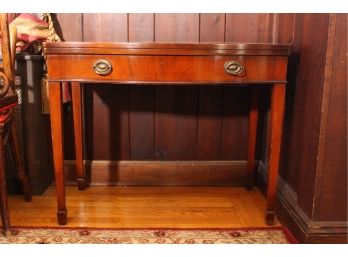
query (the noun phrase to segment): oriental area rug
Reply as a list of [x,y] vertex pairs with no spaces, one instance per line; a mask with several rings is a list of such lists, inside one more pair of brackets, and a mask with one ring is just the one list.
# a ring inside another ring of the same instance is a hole
[[76,228],[17,228],[10,229],[6,236],[0,234],[0,243],[5,244],[282,244],[297,243],[296,240],[286,228],[282,227],[258,228],[228,229],[118,229]]

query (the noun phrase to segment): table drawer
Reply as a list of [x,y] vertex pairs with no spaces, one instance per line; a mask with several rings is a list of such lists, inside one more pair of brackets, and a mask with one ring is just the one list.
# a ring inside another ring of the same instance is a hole
[[49,77],[51,81],[57,80],[86,81],[96,82],[101,81],[105,82],[146,83],[183,83],[255,83],[285,81],[284,73],[287,63],[287,57],[283,56],[190,56],[133,55],[47,55],[48,71]]

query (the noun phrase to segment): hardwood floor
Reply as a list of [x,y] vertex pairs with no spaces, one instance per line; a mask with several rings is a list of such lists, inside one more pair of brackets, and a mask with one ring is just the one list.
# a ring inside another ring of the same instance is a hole
[[[77,187],[67,185],[66,190],[68,214],[68,223],[66,227],[139,228],[222,228],[245,227],[261,227],[266,226],[264,222],[264,213],[266,206],[266,201],[257,189],[248,191],[241,187],[109,187],[96,186],[88,188],[84,191],[78,191]],[[57,226],[56,215],[56,204],[55,187],[51,186],[43,195],[33,197],[33,203],[26,203],[21,195],[9,195],[9,201],[10,217],[12,226]],[[274,225],[280,225],[278,221]]]

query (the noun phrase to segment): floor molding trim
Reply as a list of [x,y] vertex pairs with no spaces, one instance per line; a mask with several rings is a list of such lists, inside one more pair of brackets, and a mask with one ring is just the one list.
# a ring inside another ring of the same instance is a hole
[[[244,185],[246,174],[246,161],[85,161],[86,176],[91,185],[172,185],[181,186],[179,185],[216,186]],[[71,184],[75,183],[76,177],[75,161],[65,161],[65,171],[66,181]]]
[[[282,222],[289,224],[289,229],[298,237],[306,242],[317,242],[323,240],[326,242],[331,242],[330,236],[334,240],[343,241],[341,240],[346,240],[348,228],[346,221],[312,221],[304,212],[297,202],[297,195],[293,188],[280,177],[279,178],[279,182],[277,190],[277,208],[280,208],[280,215],[278,215]],[[265,189],[267,174],[267,168],[265,164],[260,161],[257,169],[258,173],[259,184],[264,191]],[[294,228],[292,224],[297,225]]]

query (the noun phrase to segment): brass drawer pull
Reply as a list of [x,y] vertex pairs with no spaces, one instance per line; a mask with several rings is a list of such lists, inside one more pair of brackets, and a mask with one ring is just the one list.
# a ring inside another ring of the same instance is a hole
[[245,67],[240,63],[236,61],[227,61],[224,65],[225,72],[230,75],[237,76],[243,76],[245,73]]
[[107,60],[103,59],[98,59],[100,60],[95,61],[93,65],[93,70],[96,74],[101,75],[103,76],[108,75],[112,72],[112,67],[111,63]]

